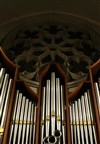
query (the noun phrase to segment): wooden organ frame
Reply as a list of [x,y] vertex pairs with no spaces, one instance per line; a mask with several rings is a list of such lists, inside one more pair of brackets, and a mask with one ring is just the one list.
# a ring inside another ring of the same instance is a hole
[[19,73],[18,69],[7,57],[3,51],[1,47],[0,49],[0,62],[3,63],[4,67],[6,67],[7,70],[13,78],[14,82],[10,98],[9,106],[8,111],[6,123],[4,130],[3,139],[2,144],[6,144],[8,143],[10,126],[11,122],[11,118],[13,106],[14,98],[15,100],[14,94],[15,96],[15,90],[18,88],[24,93],[33,99],[37,102],[37,106],[36,129],[36,144],[39,144],[40,130],[39,131],[40,123],[41,119],[40,121],[41,101],[41,94],[42,82],[45,77],[45,76],[49,70],[51,66],[51,65],[55,65],[56,68],[59,72],[62,77],[64,81],[65,96],[66,106],[66,119],[65,123],[66,127],[66,142],[67,144],[71,144],[71,131],[70,129],[69,106],[68,106],[70,102],[71,101],[75,100],[78,96],[80,94],[88,88],[90,88],[92,91],[92,102],[93,104],[95,121],[98,144],[99,144],[100,140],[100,119],[97,107],[97,102],[95,98],[94,86],[93,83],[96,79],[96,78],[100,76],[100,59],[94,64],[91,67],[90,65],[89,74],[87,79],[85,82],[81,82],[77,88],[70,94],[68,94],[67,87],[67,76],[65,72],[62,69],[60,65],[56,63],[52,63],[48,64],[42,72],[41,72],[39,80],[39,87],[38,94],[35,94],[29,87],[25,82],[19,80]]

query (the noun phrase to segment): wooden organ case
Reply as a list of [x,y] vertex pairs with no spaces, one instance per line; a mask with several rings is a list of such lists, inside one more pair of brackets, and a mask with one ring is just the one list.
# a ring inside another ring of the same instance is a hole
[[18,70],[14,64],[9,60],[1,48],[0,49],[0,144],[22,144],[20,143],[27,144],[48,144],[46,143],[53,144],[100,144],[100,58],[96,63],[90,67],[88,77],[86,81],[79,84],[79,86],[70,94],[68,94],[67,83],[67,76],[59,64],[55,63],[51,63],[47,65],[40,75],[39,80],[39,85],[38,94],[36,94],[29,88],[25,82],[19,80],[19,74]]

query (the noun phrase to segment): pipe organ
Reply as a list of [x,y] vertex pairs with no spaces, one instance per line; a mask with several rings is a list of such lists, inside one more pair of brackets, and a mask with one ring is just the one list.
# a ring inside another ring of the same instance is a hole
[[41,143],[58,143],[56,142],[65,144],[65,113],[64,92],[64,87],[62,83],[61,85],[61,81],[59,77],[57,77],[55,72],[51,72],[51,75],[49,79],[48,77],[46,81],[45,79],[45,86],[42,87],[42,100],[41,107],[42,105],[41,114],[41,135],[40,133],[41,139]]
[[67,75],[62,68],[58,63],[50,63],[44,68],[40,74],[39,81],[39,85],[38,94],[34,93],[24,81],[19,80],[19,71],[17,67],[9,60],[1,48],[0,49],[0,144],[60,144],[100,144],[100,59],[94,64],[90,67],[88,76],[86,82],[81,82],[77,88],[73,92],[69,94],[67,88]]

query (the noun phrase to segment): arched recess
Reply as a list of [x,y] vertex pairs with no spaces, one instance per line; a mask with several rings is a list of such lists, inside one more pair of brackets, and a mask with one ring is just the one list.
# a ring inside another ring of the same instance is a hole
[[100,58],[100,52],[99,48],[100,44],[100,38],[99,31],[98,31],[100,27],[97,23],[91,20],[70,14],[63,13],[59,12],[49,11],[50,12],[37,13],[30,15],[18,18],[14,20],[9,22],[9,24],[1,25],[2,29],[3,28],[7,26],[8,27],[7,31],[3,34],[1,41],[1,45],[8,57],[19,67],[20,73],[20,78],[25,79],[28,83],[31,86],[37,89],[38,85],[38,77],[42,69],[50,62],[55,61],[61,64],[63,68],[67,73],[68,85],[69,91],[72,91],[73,88],[76,87],[79,82],[86,79],[88,71],[89,65],[91,65],[95,62]]

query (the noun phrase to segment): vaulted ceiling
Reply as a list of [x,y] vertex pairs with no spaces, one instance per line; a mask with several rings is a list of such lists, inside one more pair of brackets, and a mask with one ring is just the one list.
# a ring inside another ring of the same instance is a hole
[[44,12],[49,11],[53,11],[60,12],[69,13],[73,15],[77,15],[77,16],[92,20],[90,21],[94,21],[100,23],[100,1],[98,0],[50,0],[30,0],[1,0],[0,3],[0,23],[4,23],[13,19],[15,19],[21,17],[30,15],[34,13]]

